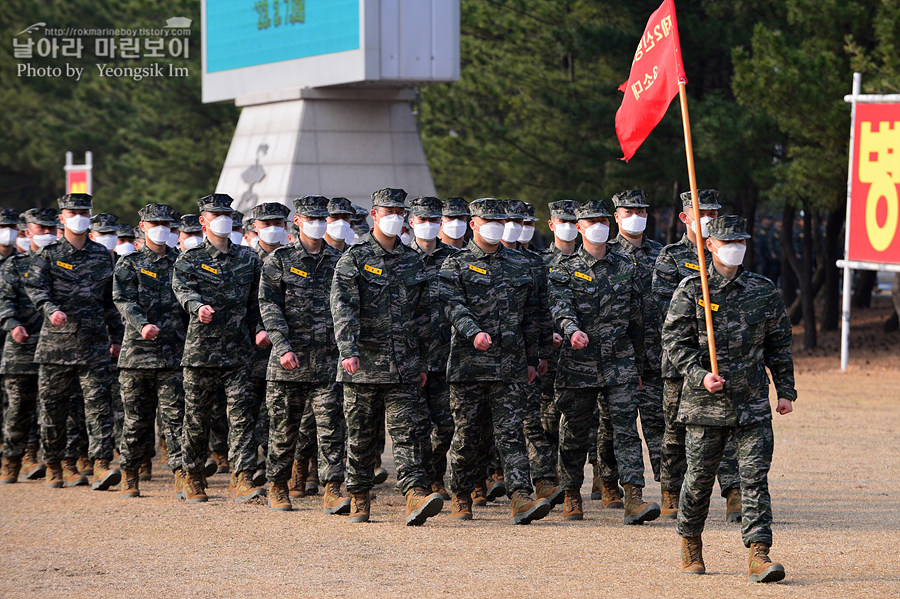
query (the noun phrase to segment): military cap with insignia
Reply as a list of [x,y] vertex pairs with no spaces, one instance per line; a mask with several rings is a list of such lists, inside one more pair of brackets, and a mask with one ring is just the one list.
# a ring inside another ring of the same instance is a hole
[[325,218],[329,216],[328,206],[329,200],[327,197],[315,195],[307,195],[296,199],[293,201],[295,213],[314,218]]
[[186,214],[181,217],[181,232],[186,233],[198,233],[202,231],[202,226],[199,221],[199,215],[195,214]]
[[97,233],[117,233],[119,224],[117,216],[113,214],[104,212],[91,217],[90,222],[90,230]]
[[131,225],[125,224],[118,225],[118,230],[117,234],[118,238],[135,238],[134,228]]
[[233,198],[226,194],[213,193],[197,200],[199,212],[226,213],[230,214],[234,212],[231,206]]
[[612,201],[615,208],[647,208],[651,205],[647,202],[647,197],[644,191],[639,189],[619,192],[612,197]]
[[410,207],[406,203],[407,194],[406,190],[393,188],[383,188],[372,193],[372,199],[373,207],[385,207],[406,208]]
[[82,193],[73,193],[71,194],[66,194],[58,198],[59,209],[62,210],[66,209],[73,210],[92,209],[92,197],[90,194]]
[[610,218],[612,215],[608,212],[604,203],[599,200],[588,200],[575,208],[575,214],[577,219],[588,219],[605,217]]
[[442,206],[442,216],[451,217],[470,217],[469,204],[463,197],[452,197],[443,201]]
[[57,210],[50,208],[31,208],[24,213],[26,222],[47,227],[59,227],[59,214]]
[[422,218],[441,218],[443,209],[442,203],[438,198],[429,196],[418,197],[410,201],[410,215]]
[[470,213],[472,217],[477,217],[488,220],[505,220],[509,218],[506,209],[506,201],[493,198],[481,198],[475,200],[469,204]]
[[549,204],[551,218],[555,218],[564,221],[573,221],[577,220],[575,212],[578,203],[573,200],[559,200]]
[[174,210],[168,205],[160,203],[149,203],[139,210],[139,217],[141,221],[150,222],[172,222],[176,220]]
[[[718,210],[723,207],[718,203],[719,193],[716,189],[697,189],[700,210]],[[692,207],[692,202],[691,191],[681,193],[680,195],[682,202],[684,208]]]
[[746,232],[746,219],[737,215],[724,215],[710,220],[708,224],[709,237],[717,240],[730,242],[750,239],[751,235]]
[[17,225],[19,221],[19,213],[17,210],[10,208],[2,208],[0,211],[0,225]]
[[343,215],[348,215],[352,216],[355,215],[356,211],[350,201],[344,197],[337,197],[329,199],[327,208],[330,216]]
[[265,202],[254,207],[251,213],[252,220],[259,220],[263,221],[285,219],[290,215],[290,209],[286,206],[277,202]]

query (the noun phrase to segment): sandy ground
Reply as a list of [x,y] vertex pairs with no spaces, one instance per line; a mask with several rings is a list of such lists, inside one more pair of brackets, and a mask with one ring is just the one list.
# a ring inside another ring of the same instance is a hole
[[[390,483],[378,487],[371,523],[351,526],[344,517],[323,515],[320,497],[294,500],[295,512],[276,513],[261,505],[236,505],[226,496],[227,479],[222,474],[211,478],[210,503],[190,506],[171,498],[172,475],[157,463],[152,483],[142,483],[143,498],[124,500],[114,492],[95,492],[86,488],[50,490],[35,481],[0,487],[0,597],[231,597],[235,596],[500,597],[582,596],[589,597],[900,597],[900,483],[900,333],[879,336],[881,351],[859,351],[849,373],[840,373],[836,355],[798,355],[798,401],[794,414],[775,417],[776,448],[770,483],[775,515],[773,557],[784,563],[788,576],[782,584],[758,585],[746,580],[747,555],[737,526],[724,523],[724,502],[715,491],[704,540],[708,576],[688,577],[679,573],[679,540],[670,519],[639,527],[624,527],[621,511],[601,510],[598,502],[586,501],[584,522],[563,523],[560,508],[530,527],[510,526],[507,500],[476,511],[472,523],[451,523],[448,509],[419,529],[403,525],[403,499]],[[659,486],[649,481],[645,496],[658,501]],[[589,496],[590,474],[582,492]],[[880,322],[873,318],[873,336]]]

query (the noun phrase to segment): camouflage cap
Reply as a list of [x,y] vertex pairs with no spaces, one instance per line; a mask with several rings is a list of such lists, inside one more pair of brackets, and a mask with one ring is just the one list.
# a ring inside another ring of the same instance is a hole
[[233,222],[233,229],[238,227],[242,227],[243,219],[244,221],[245,216],[242,211],[232,209],[231,213],[231,217]]
[[90,222],[90,230],[97,233],[117,233],[119,224],[117,216],[113,214],[104,212],[91,217]]
[[295,212],[309,217],[318,218],[325,218],[329,216],[328,205],[330,200],[326,197],[317,195],[308,195],[298,198],[293,201]]
[[142,208],[139,212],[140,221],[153,222],[171,222],[176,220],[174,210],[168,205],[160,203],[149,203]]
[[372,199],[373,207],[388,207],[409,208],[405,201],[407,197],[407,193],[404,189],[384,188],[372,193]]
[[518,200],[511,200],[506,200],[506,205],[505,209],[510,218],[524,220],[527,216],[527,208],[524,201]]
[[575,212],[578,203],[573,200],[559,200],[549,204],[551,218],[556,218],[563,221],[573,221],[577,220]]
[[246,232],[250,232],[257,233],[256,227],[254,226],[254,222],[252,218],[247,218],[243,223],[243,227]]
[[277,202],[265,202],[254,207],[251,213],[252,220],[258,220],[265,221],[269,220],[286,219],[290,213],[290,209],[286,206]]
[[461,197],[452,197],[443,201],[442,206],[442,216],[451,217],[466,217],[470,216],[469,205],[465,199]]
[[27,222],[26,220],[25,213],[20,213],[18,217],[17,228],[20,232],[26,230],[27,226]]
[[443,208],[442,203],[438,198],[429,196],[422,196],[414,199],[410,201],[410,215],[425,218],[441,218]]
[[135,236],[136,239],[145,239],[144,231],[139,227],[141,226],[135,226],[133,229]]
[[67,209],[74,210],[88,209],[92,209],[92,197],[90,194],[82,193],[75,193],[71,194],[66,194],[58,198],[59,210]]
[[604,217],[608,218],[612,216],[607,210],[606,205],[601,200],[589,200],[579,205],[575,210],[576,219],[588,219]]
[[135,238],[135,234],[134,229],[131,225],[125,224],[120,224],[118,227],[118,231],[117,236],[120,238]]
[[367,220],[363,219],[353,224],[354,232],[361,237],[365,236],[367,234],[371,231],[371,227]]
[[746,219],[737,215],[724,215],[710,220],[708,224],[709,237],[722,241],[736,241],[750,239],[751,235],[746,232]]
[[182,216],[180,220],[181,224],[181,232],[186,233],[198,233],[202,232],[202,226],[199,221],[199,214],[187,214]]
[[352,206],[354,208],[355,212],[354,218],[352,219],[354,223],[360,222],[361,221],[365,222],[369,215],[369,211],[362,207],[353,203]]
[[172,221],[170,224],[170,228],[174,229],[178,229],[180,226],[180,220],[182,215],[177,211],[171,208]]
[[50,208],[31,208],[24,213],[25,219],[27,223],[31,223],[47,227],[58,227],[60,223],[58,219],[59,215],[57,210]]
[[341,215],[348,215],[353,216],[356,212],[348,198],[342,197],[336,197],[329,200],[327,207],[330,216]]
[[506,211],[506,201],[493,198],[481,198],[473,201],[469,205],[471,216],[489,220],[505,220],[509,217]]
[[17,225],[19,221],[19,213],[17,210],[10,208],[0,208],[0,225]]
[[231,205],[233,202],[233,198],[226,194],[213,193],[197,200],[198,208],[200,212],[224,213],[233,213]]
[[650,206],[647,200],[647,196],[643,190],[638,189],[636,190],[629,190],[617,193],[612,197],[612,201],[615,208],[647,208]]
[[[698,189],[699,210],[718,210],[723,207],[718,203],[719,193],[716,189]],[[692,202],[691,191],[680,193],[683,207],[688,208],[692,207]]]
[[528,202],[524,202],[525,205],[526,215],[524,220],[527,222],[534,222],[539,219],[535,216],[535,208],[532,204]]

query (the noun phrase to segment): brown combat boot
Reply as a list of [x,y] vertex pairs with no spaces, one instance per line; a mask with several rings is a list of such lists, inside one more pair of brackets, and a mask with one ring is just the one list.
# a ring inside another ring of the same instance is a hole
[[615,481],[601,481],[601,507],[608,509],[623,509],[625,505],[619,492],[618,481],[614,480]]
[[2,460],[2,466],[0,466],[0,484],[12,484],[17,482],[22,462],[21,458],[6,458],[5,456]]
[[484,481],[480,481],[476,483],[475,488],[471,494],[472,504],[476,507],[482,507],[487,505],[488,501],[486,497],[486,485]]
[[62,463],[62,467],[64,486],[67,487],[75,487],[89,484],[86,476],[80,473],[77,467],[77,461],[73,458],[65,458]]
[[234,495],[235,502],[244,503],[256,498],[265,496],[266,493],[264,489],[254,486],[252,480],[252,473],[244,471],[237,474],[235,482]]
[[121,479],[121,471],[110,467],[109,460],[103,459],[96,459],[94,465],[94,477],[92,485],[92,490],[97,490],[104,491],[118,484]]
[[597,501],[603,499],[603,482],[601,479],[599,471],[599,462],[595,462],[592,464],[593,474],[591,496],[591,500]]
[[495,471],[486,482],[486,498],[488,502],[493,501],[507,494],[507,489],[502,471]]
[[679,495],[665,489],[661,489],[661,508],[660,515],[666,517],[674,519],[677,518]]
[[38,460],[37,453],[38,448],[36,444],[27,444],[22,460],[21,475],[27,480],[35,480],[46,477],[46,466]]
[[212,457],[215,461],[217,465],[216,473],[221,474],[230,473],[230,467],[228,462],[227,451],[226,453],[214,451],[212,453]]
[[583,520],[583,503],[581,495],[578,490],[567,490],[564,492],[563,513],[564,520],[571,520],[576,521]]
[[140,475],[139,471],[129,470],[125,470],[121,485],[120,494],[122,497],[131,498],[140,497],[139,486]]
[[785,575],[784,567],[779,562],[772,562],[769,556],[770,545],[762,543],[751,543],[749,550],[749,580],[753,582],[776,582],[784,579]]
[[682,537],[681,550],[681,569],[683,573],[697,575],[706,574],[705,566],[702,555],[702,539],[700,535],[695,537]]
[[289,484],[289,493],[291,497],[300,498],[305,497],[305,481],[307,477],[308,462],[305,460],[295,460],[292,469],[292,475]]
[[472,494],[468,494],[458,495],[454,493],[451,497],[451,519],[455,520],[464,521],[472,520],[473,516],[472,511]]
[[191,503],[208,502],[208,497],[205,491],[205,481],[202,472],[188,472],[184,473],[184,492],[186,502]]
[[448,501],[452,498],[449,493],[445,488],[443,478],[440,478],[433,482],[431,486],[431,492],[437,493],[441,496],[443,500]]
[[152,481],[152,460],[149,456],[144,458],[144,459],[140,465],[138,472],[140,482],[141,481]]
[[45,483],[45,487],[50,488],[62,488],[64,484],[63,471],[62,466],[60,462],[47,463],[47,479]]
[[431,493],[424,487],[417,486],[406,492],[406,526],[417,526],[421,525],[430,517],[437,515],[443,509],[443,500],[438,493]]
[[742,500],[740,488],[734,488],[727,491],[726,496],[726,521],[730,523],[740,523],[742,519]]
[[326,483],[323,501],[323,510],[326,515],[335,515],[348,514],[350,511],[351,500],[341,492],[341,485],[340,481],[330,481]]
[[161,437],[159,443],[158,447],[160,455],[160,462],[164,465],[168,465],[168,460],[167,443],[165,437]]
[[532,499],[528,493],[523,489],[518,489],[513,492],[510,500],[511,510],[511,523],[525,525],[545,517],[551,511],[551,506],[548,500],[544,499]]
[[183,500],[186,498],[185,487],[185,479],[183,471],[181,468],[174,470],[173,474],[174,478],[174,498]]
[[268,506],[274,511],[292,511],[292,506],[289,494],[287,480],[280,482],[274,482],[270,483],[268,494]]
[[86,455],[81,455],[77,460],[76,467],[78,472],[83,475],[87,477],[93,476],[94,472],[94,465],[92,460]]
[[546,499],[550,502],[551,508],[564,502],[565,491],[552,479],[544,478],[535,481],[535,497],[538,499]]
[[368,490],[360,493],[350,493],[351,503],[348,521],[352,523],[359,523],[368,522],[370,514],[370,500]]
[[320,482],[318,471],[318,466],[315,456],[309,459],[307,475],[305,482],[304,491],[306,496],[316,496],[318,493]]
[[624,520],[625,524],[632,525],[642,524],[657,519],[660,514],[660,508],[658,504],[644,502],[642,498],[642,487],[630,484],[625,484],[625,515]]

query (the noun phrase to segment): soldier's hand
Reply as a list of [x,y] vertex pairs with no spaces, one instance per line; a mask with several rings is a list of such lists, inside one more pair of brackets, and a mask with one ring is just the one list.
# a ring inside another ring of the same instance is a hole
[[355,356],[342,360],[342,366],[348,373],[353,374],[359,370],[359,358],[356,356]]
[[140,332],[143,339],[148,340],[152,340],[156,338],[159,334],[160,330],[156,325],[148,324],[143,326]]
[[421,379],[420,388],[424,388],[427,382],[427,373],[425,372],[420,372],[420,381]]
[[553,334],[553,349],[555,350],[560,348],[558,347],[561,347],[563,339],[561,335],[555,332]]
[[116,358],[118,358],[120,354],[121,350],[121,344],[111,344],[110,347],[110,353],[111,357]]
[[573,348],[578,350],[583,349],[589,344],[589,338],[587,334],[579,330],[573,333],[570,341]]
[[529,365],[527,368],[527,382],[531,384],[534,380],[536,376],[536,370],[534,366]]
[[475,348],[481,351],[485,351],[491,346],[492,342],[490,335],[484,332],[480,332],[475,336],[473,344]]
[[50,318],[51,324],[58,327],[65,323],[67,320],[67,315],[63,312],[58,310],[53,312]]
[[20,325],[11,330],[11,335],[15,342],[20,343],[24,342],[29,336],[24,326]]
[[215,311],[212,307],[208,305],[204,305],[199,308],[198,313],[198,317],[201,323],[208,324],[212,321],[213,315]]
[[547,373],[549,369],[548,360],[546,359],[540,359],[538,364],[537,371],[537,376],[543,376]]
[[779,414],[784,415],[791,413],[793,410],[793,402],[787,399],[783,398],[779,398],[776,410]]
[[711,373],[707,373],[703,380],[703,385],[709,392],[714,393],[722,390],[724,386],[725,379],[724,379],[718,375]]
[[287,370],[292,370],[299,367],[299,360],[294,352],[290,351],[281,356],[280,360],[281,366]]
[[263,348],[270,346],[271,342],[268,335],[267,335],[266,331],[260,331],[256,336],[256,346]]

